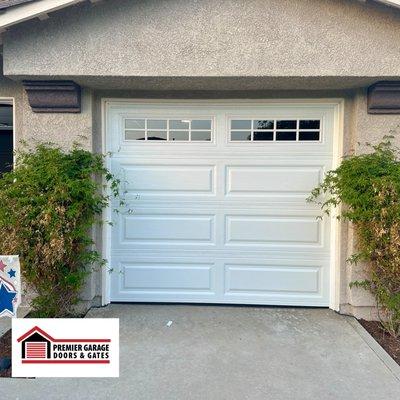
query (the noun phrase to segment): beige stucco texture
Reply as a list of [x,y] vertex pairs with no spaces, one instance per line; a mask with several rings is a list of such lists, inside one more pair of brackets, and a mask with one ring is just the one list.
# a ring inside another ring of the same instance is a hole
[[[53,13],[45,21],[31,20],[8,30],[3,37],[4,77],[0,79],[0,97],[14,97],[16,114],[15,129],[17,139],[52,141],[68,149],[77,140],[86,148],[102,151],[102,130],[101,99],[106,97],[121,98],[246,98],[277,99],[344,98],[343,129],[343,152],[348,153],[352,148],[358,152],[366,150],[362,143],[377,141],[400,126],[400,115],[371,115],[367,113],[366,87],[376,81],[400,79],[400,11],[385,6],[350,0],[280,0],[206,0],[202,1],[188,0],[111,0],[92,4],[88,2]],[[24,79],[71,79],[83,86],[82,112],[78,114],[36,114],[31,111],[26,94],[20,81]],[[362,266],[350,267],[345,260],[353,253],[354,235],[352,227],[343,222],[340,231],[340,277],[340,311],[365,318],[376,318],[373,298],[361,289],[349,289],[349,282],[363,277]],[[95,298],[98,305],[101,292],[101,274],[96,272],[88,282],[83,298],[89,303]],[[101,234],[99,230],[96,235],[98,245],[101,249]],[[400,145],[400,132],[396,132],[396,143]]]
[[21,83],[12,80],[5,77],[0,74],[0,100],[14,100],[15,108],[15,117],[14,126],[16,145],[22,141],[32,143],[36,141],[43,142],[43,141],[55,143],[64,148],[70,148],[75,142],[81,144],[84,148],[91,149],[93,132],[92,125],[92,95],[90,90],[84,90],[82,96],[82,111],[80,114],[36,113],[32,112],[26,93]]
[[93,87],[116,89],[122,88],[165,89],[190,89],[191,82],[198,89],[293,89],[332,89],[365,85],[377,79],[400,77],[399,49],[400,37],[400,12],[391,8],[350,0],[279,0],[203,0],[172,0],[164,1],[112,0],[93,6],[88,3],[52,13],[50,19],[43,21],[31,20],[6,32],[4,43],[4,67],[6,75],[17,77],[74,77],[80,83],[86,83]]
[[[400,115],[375,115],[367,113],[367,99],[365,90],[359,90],[355,92],[348,115],[349,116],[348,127],[345,123],[345,139],[348,143],[344,147],[346,153],[353,150],[357,153],[368,151],[366,143],[379,143],[385,135],[393,135],[395,144],[400,146]],[[371,319],[377,318],[375,302],[372,296],[368,295],[365,290],[356,288],[349,289],[349,283],[356,280],[362,280],[365,276],[365,271],[362,265],[351,266],[345,261],[354,251],[356,244],[355,232],[351,226],[342,227],[342,235],[341,246],[343,250],[341,266],[341,312],[354,315],[360,318]]]

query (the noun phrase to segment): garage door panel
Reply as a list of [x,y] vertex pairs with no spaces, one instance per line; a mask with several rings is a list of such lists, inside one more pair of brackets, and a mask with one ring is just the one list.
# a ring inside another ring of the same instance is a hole
[[314,217],[294,217],[280,216],[268,217],[264,215],[241,215],[228,215],[226,218],[226,245],[258,245],[262,244],[267,245],[284,245],[288,246],[293,245],[322,246],[321,226],[322,222]]
[[176,292],[189,291],[205,291],[212,292],[213,275],[215,267],[214,264],[186,263],[163,263],[152,262],[148,263],[121,263],[122,275],[122,285],[121,290],[150,291],[172,291]]
[[120,259],[112,285],[116,295],[114,300],[127,301],[171,301],[171,296],[175,301],[190,302],[196,302],[274,304],[314,305],[319,306],[327,305],[326,294],[328,290],[324,281],[323,276],[326,266],[310,259],[285,259],[267,260],[258,258],[250,262],[239,262],[235,258],[218,259],[214,263],[208,256],[198,257],[197,262],[193,262],[193,258],[179,257],[155,258],[154,255],[146,257],[139,255],[134,257],[119,255],[115,259]]
[[298,165],[280,166],[269,165],[267,166],[226,166],[226,194],[229,196],[253,196],[290,195],[309,195],[310,191],[319,184],[323,175],[324,166],[302,166]]
[[236,247],[239,251],[247,247],[251,247],[260,251],[268,251],[276,245],[278,251],[302,248],[322,248],[328,245],[329,234],[325,219],[317,219],[317,214],[312,209],[306,214],[304,210],[297,211],[293,210],[287,215],[280,215],[275,208],[262,208],[248,209],[246,214],[236,206],[222,210],[203,207],[191,210],[192,214],[187,214],[184,209],[174,208],[156,209],[152,206],[147,208],[140,208],[132,213],[120,213],[116,216],[115,227],[113,232],[115,249],[131,248],[136,250],[142,248],[155,248],[159,245],[163,248],[180,246],[181,250],[200,248],[209,249],[214,246],[221,251],[231,251]]
[[245,264],[225,264],[225,293],[248,293],[252,294],[281,293],[307,293],[317,295],[321,295],[321,266],[300,265],[296,266],[291,265]]
[[121,261],[119,267],[118,280],[113,279],[113,289],[116,294],[113,300],[142,302],[151,301],[169,301],[196,302],[262,304],[326,306],[329,289],[324,281],[326,266],[306,260],[277,260],[270,262],[261,259],[257,259],[250,263],[241,263],[234,259],[219,260],[215,263],[201,262],[201,257],[196,264],[182,258],[167,258],[163,263],[161,259],[143,259],[140,255],[132,261]]
[[121,163],[119,166],[124,177],[125,189],[136,194],[157,195],[157,196],[168,195],[215,195],[214,183],[216,174],[214,165],[132,165]]
[[200,244],[215,244],[215,234],[214,230],[215,224],[215,215],[173,214],[159,214],[121,215],[121,244],[127,244],[141,242],[154,243],[168,245],[172,242],[176,245],[185,243]]

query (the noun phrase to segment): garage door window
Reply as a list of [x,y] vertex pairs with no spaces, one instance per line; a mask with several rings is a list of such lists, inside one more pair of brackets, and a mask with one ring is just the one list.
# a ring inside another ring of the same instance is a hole
[[210,142],[212,139],[212,119],[159,119],[137,118],[127,118],[125,121],[125,140],[130,141],[156,141],[179,142]]
[[321,122],[320,120],[303,120],[297,119],[275,120],[259,120],[261,119],[254,120],[232,119],[230,123],[230,141],[279,141],[320,141],[321,136],[320,132]]

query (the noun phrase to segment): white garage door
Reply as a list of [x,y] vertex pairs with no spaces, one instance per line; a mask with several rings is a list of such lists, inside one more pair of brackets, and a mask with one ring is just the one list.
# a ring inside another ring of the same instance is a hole
[[165,102],[150,104],[109,103],[107,110],[107,147],[112,153],[110,164],[113,172],[122,179],[128,205],[119,213],[113,215],[110,244],[111,286],[111,301],[197,302],[327,306],[329,302],[330,219],[317,220],[318,207],[305,202],[310,190],[320,182],[325,171],[331,167],[334,109],[332,105],[281,105],[182,103]]

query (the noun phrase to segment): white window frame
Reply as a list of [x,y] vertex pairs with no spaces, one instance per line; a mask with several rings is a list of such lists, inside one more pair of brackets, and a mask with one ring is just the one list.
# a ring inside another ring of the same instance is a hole
[[[124,131],[123,142],[142,144],[156,143],[159,144],[164,143],[200,143],[205,144],[214,142],[215,129],[214,128],[214,120],[211,116],[210,118],[199,117],[187,118],[189,117],[182,118],[160,117],[150,117],[138,115],[134,117],[123,117],[123,129]],[[148,141],[148,131],[153,131],[166,132],[167,136],[167,140],[162,140]],[[165,120],[167,124],[167,128],[163,129],[148,129],[148,120]],[[192,129],[192,120],[197,120],[210,121],[211,125],[211,129]],[[185,120],[189,120],[189,125],[188,129],[170,128],[170,121],[181,120]],[[137,128],[126,128],[126,120],[145,120],[145,126],[143,129]],[[126,139],[126,131],[133,131],[144,132],[145,136],[145,140]],[[188,132],[188,140],[170,140],[170,131],[177,132]],[[192,132],[210,132],[210,140],[192,140]]]
[[[246,119],[241,117],[237,117],[231,116],[228,121],[229,127],[228,143],[254,143],[258,144],[263,143],[282,143],[280,142],[289,143],[322,143],[323,131],[324,124],[323,123],[323,119],[319,117],[303,119],[298,117],[276,118],[266,118],[263,120],[269,120],[274,122],[274,129],[256,129],[253,127],[254,121],[263,119],[257,118],[250,118]],[[300,129],[300,121],[306,120],[310,120],[312,119],[320,121],[320,129]],[[319,140],[299,140],[299,134],[302,132],[319,132]],[[251,121],[251,129],[232,129],[231,126],[232,121]],[[254,140],[254,132],[273,132],[273,140]],[[296,132],[296,139],[284,141],[276,138],[279,132]],[[296,121],[296,129],[289,129],[277,128],[277,121]],[[232,132],[248,132],[251,136],[251,140],[232,140]]]
[[16,115],[15,98],[13,97],[0,97],[0,104],[5,104],[10,105],[12,106],[13,116],[13,167],[15,166],[16,156],[15,157],[16,141],[16,136],[17,138],[16,132],[17,130],[16,125],[17,127],[16,119]]

